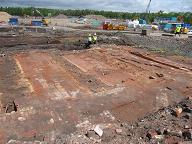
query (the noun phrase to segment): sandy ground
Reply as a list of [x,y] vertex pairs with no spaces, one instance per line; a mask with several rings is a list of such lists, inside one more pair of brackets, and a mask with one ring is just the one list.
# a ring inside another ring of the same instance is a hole
[[[71,27],[73,28],[78,27],[82,27],[86,25],[84,24],[80,24],[75,22],[75,19],[70,19],[66,18],[62,19],[53,18],[49,18],[47,19],[49,23],[49,27],[57,26],[62,27]],[[26,25],[31,25],[31,21],[34,20],[40,20],[41,22],[41,18],[35,18],[37,19],[33,18],[20,18],[19,21],[19,23]]]

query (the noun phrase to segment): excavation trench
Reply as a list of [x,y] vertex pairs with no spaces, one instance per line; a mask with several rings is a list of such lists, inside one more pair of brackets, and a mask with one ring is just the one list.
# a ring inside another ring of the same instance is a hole
[[[84,48],[82,39],[79,41],[75,40],[77,37],[68,36],[68,39],[60,37],[54,38],[49,38],[49,44],[47,44],[47,38],[42,37],[36,38],[31,37],[25,38],[23,37],[19,39],[16,45],[9,48],[5,46],[14,44],[14,41],[9,42],[2,38],[1,44],[5,43],[1,50],[6,52],[4,57],[0,57],[0,98],[2,105],[3,113],[10,113],[12,115],[0,114],[0,120],[1,124],[0,129],[4,131],[6,140],[11,137],[13,132],[17,139],[30,141],[38,137],[45,139],[52,144],[57,136],[63,134],[69,135],[79,130],[86,130],[97,124],[115,124],[119,122],[134,122],[141,118],[158,110],[159,109],[178,102],[191,94],[192,82],[189,80],[192,79],[192,75],[186,71],[179,69],[181,64],[183,68],[191,70],[191,66],[174,61],[174,65],[170,65],[170,60],[164,58],[164,61],[157,60],[158,56],[151,53],[146,57],[143,51],[129,46],[103,45],[98,44],[89,49]],[[54,44],[50,42],[55,40],[58,39]],[[16,111],[16,113],[11,113],[12,111]],[[21,45],[21,43],[26,44],[28,45]],[[14,40],[14,37],[10,38]]]

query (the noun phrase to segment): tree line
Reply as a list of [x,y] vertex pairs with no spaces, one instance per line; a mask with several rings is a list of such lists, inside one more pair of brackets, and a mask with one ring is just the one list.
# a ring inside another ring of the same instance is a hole
[[[144,19],[148,21],[149,22],[153,22],[155,18],[162,17],[164,18],[177,17],[179,21],[181,20],[185,22],[186,23],[191,23],[192,25],[192,12],[175,12],[165,13],[162,11],[160,11],[156,13],[139,13],[121,12],[105,11],[91,10],[87,9],[83,10],[76,9],[76,10],[69,9],[65,10],[61,9],[53,9],[41,8],[37,8],[45,17],[48,16],[56,16],[59,14],[63,14],[67,16],[77,16],[94,15],[101,15],[107,18],[122,19]],[[12,15],[23,16],[41,16],[37,13],[35,13],[33,12],[34,8],[32,7],[23,8],[21,7],[0,7],[0,11],[4,11]]]

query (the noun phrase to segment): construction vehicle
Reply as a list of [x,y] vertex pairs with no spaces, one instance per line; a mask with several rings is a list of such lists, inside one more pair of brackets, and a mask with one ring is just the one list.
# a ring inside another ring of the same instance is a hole
[[123,31],[126,30],[127,26],[126,26],[122,24],[119,24],[115,26],[115,30]]
[[152,0],[149,0],[149,2],[146,9],[146,13],[150,13],[150,10],[149,10],[151,3]]
[[151,26],[151,29],[154,30],[158,30],[159,28],[159,24],[154,22],[153,22]]
[[48,25],[50,22],[50,20],[45,18],[39,10],[35,8],[33,8],[33,15],[36,11],[42,18],[42,20],[41,20],[43,25],[45,26],[49,26]]
[[183,34],[187,34],[189,30],[189,26],[185,25],[187,24],[181,23],[167,23],[164,28],[164,31],[167,32],[171,33],[175,33],[175,31],[176,27],[181,26],[181,33]]
[[103,30],[117,30],[121,31],[126,30],[127,26],[126,26],[122,24],[114,24],[110,21],[105,21],[103,24]]
[[187,34],[190,35],[192,35],[192,30],[189,30]]
[[145,13],[144,17],[139,20],[139,24],[143,24],[146,25],[147,23],[148,15],[150,12],[149,8],[150,10],[151,0],[149,0],[149,2],[146,9],[146,13]]
[[182,27],[181,30],[182,35],[183,34],[187,34],[189,31],[189,29],[185,27]]

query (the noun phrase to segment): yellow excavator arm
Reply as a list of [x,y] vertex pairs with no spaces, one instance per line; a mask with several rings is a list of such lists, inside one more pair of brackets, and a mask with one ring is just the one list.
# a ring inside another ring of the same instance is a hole
[[33,12],[35,12],[35,11],[42,17],[42,21],[43,25],[48,26],[48,25],[50,22],[50,20],[45,18],[43,15],[38,9],[34,8]]

